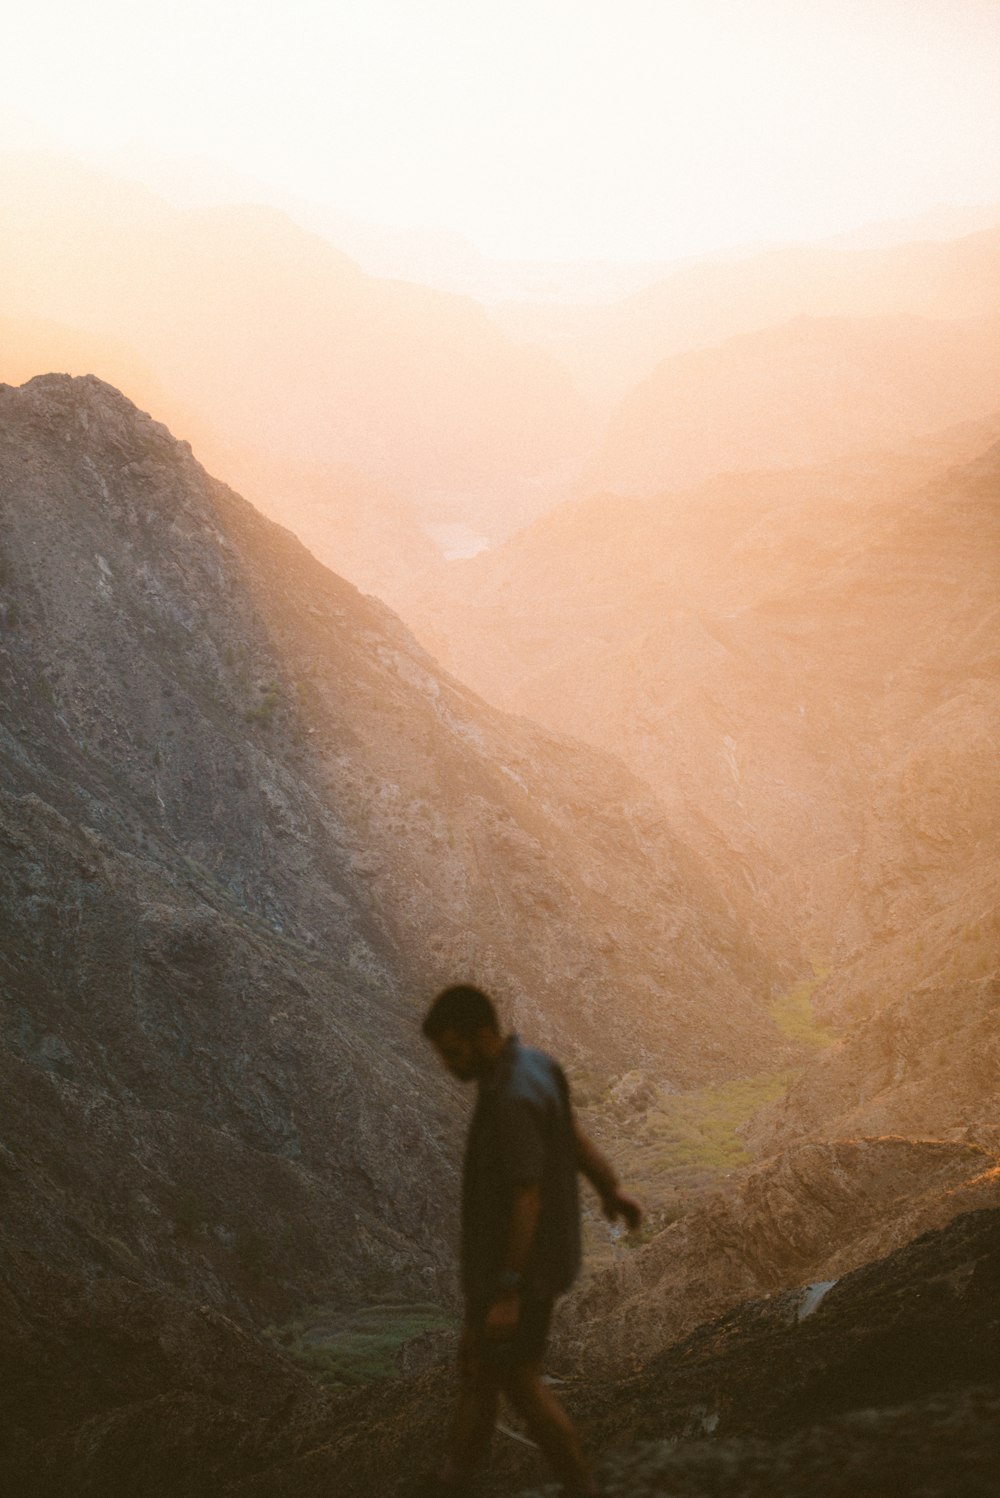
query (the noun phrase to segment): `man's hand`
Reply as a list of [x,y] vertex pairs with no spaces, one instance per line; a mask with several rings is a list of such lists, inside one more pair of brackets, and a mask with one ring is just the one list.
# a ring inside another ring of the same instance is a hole
[[604,1214],[611,1222],[622,1216],[629,1230],[633,1231],[639,1227],[643,1216],[642,1206],[636,1198],[621,1189],[612,1166],[582,1128],[574,1116],[573,1124],[576,1141],[578,1167],[592,1184],[600,1197]]
[[492,1340],[502,1340],[512,1337],[516,1332],[520,1318],[521,1304],[519,1291],[514,1290],[503,1292],[493,1303],[487,1313],[484,1324],[485,1335]]
[[623,1218],[629,1231],[635,1231],[640,1226],[643,1215],[643,1209],[638,1199],[616,1187],[602,1198],[603,1213],[608,1220],[615,1221],[619,1216]]

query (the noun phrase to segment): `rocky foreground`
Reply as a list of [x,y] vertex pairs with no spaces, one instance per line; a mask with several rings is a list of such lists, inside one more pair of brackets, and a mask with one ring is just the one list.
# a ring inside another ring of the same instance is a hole
[[[996,1436],[1000,1414],[1000,1209],[975,1211],[832,1284],[751,1301],[690,1334],[632,1374],[604,1380],[582,1373],[561,1390],[586,1429],[609,1494],[739,1495],[838,1498],[846,1494],[977,1498],[996,1492]],[[112,1286],[75,1301],[50,1283],[43,1289],[59,1355],[43,1361],[27,1342],[21,1349],[3,1437],[5,1468],[23,1498],[140,1493],[166,1498],[321,1498],[414,1493],[416,1473],[437,1453],[451,1390],[448,1366],[349,1396],[331,1396],[217,1315],[177,1307],[150,1295],[133,1306],[133,1322],[110,1343],[94,1335]],[[484,1490],[498,1498],[521,1492],[539,1470],[535,1454],[502,1432],[496,1439],[495,1468]],[[43,1444],[25,1434],[40,1405],[60,1415],[59,1429]],[[114,1354],[91,1380],[95,1347]],[[165,1372],[180,1374],[178,1388],[163,1394]]]

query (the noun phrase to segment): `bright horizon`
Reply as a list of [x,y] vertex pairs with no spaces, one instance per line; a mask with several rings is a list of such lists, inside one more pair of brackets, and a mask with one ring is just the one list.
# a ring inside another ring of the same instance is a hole
[[196,160],[224,181],[257,183],[260,200],[299,197],[370,224],[459,233],[486,255],[502,259],[664,261],[754,244],[822,239],[885,220],[920,215],[940,205],[1000,202],[1000,4],[995,0],[744,0],[674,0],[530,0],[465,4],[452,0],[368,0],[363,4],[288,0],[276,24],[271,7],[236,7],[221,0],[181,0],[166,14],[112,0],[76,7],[59,0],[6,15],[0,87],[11,130],[92,159]]

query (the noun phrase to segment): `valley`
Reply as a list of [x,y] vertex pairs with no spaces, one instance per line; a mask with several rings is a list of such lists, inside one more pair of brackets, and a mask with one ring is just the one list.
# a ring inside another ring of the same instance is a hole
[[[318,232],[262,207],[177,210],[147,190],[71,164],[5,157],[0,174],[12,212],[0,303],[0,1228],[0,1471],[19,1498],[264,1498],[412,1494],[448,1419],[460,1306],[455,1267],[461,1145],[471,1098],[443,1074],[418,1030],[429,999],[451,981],[477,982],[497,998],[505,1024],[564,1061],[580,1119],[648,1209],[640,1233],[611,1229],[584,1190],[585,1271],[558,1311],[547,1364],[596,1451],[608,1494],[882,1496],[898,1478],[928,1498],[991,1490],[1000,1204],[1000,801],[1000,380],[996,227],[933,243],[759,253],[682,269],[604,306],[491,304],[363,271]],[[538,1456],[507,1411],[484,1494],[505,1498],[539,1483]],[[488,544],[447,561],[434,537]]]

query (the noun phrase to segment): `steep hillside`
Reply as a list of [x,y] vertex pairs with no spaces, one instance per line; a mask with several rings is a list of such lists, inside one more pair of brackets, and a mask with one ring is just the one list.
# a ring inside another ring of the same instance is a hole
[[[948,1139],[973,1139],[996,1148],[1000,1143],[1000,988],[996,962],[997,906],[984,939],[990,944],[991,977],[946,985],[930,984],[889,1003],[853,1028],[840,1044],[820,1058],[797,1079],[785,1098],[758,1113],[746,1135],[757,1150],[770,1153],[802,1138],[836,1138],[848,1135],[894,1132]],[[857,996],[846,982],[846,993],[855,1001]]]
[[800,1145],[746,1172],[728,1188],[717,1191],[642,1248],[623,1248],[617,1264],[574,1292],[559,1317],[552,1366],[574,1369],[600,1367],[622,1371],[637,1367],[696,1328],[742,1302],[812,1283],[828,1283],[972,1209],[1000,1206],[1000,1160],[977,1145],[940,1143],[931,1138],[859,1138],[856,1134],[833,1143]]
[[772,1063],[784,1046],[762,1004],[767,979],[760,959],[648,793],[617,762],[494,712],[436,669],[391,613],[324,570],[301,545],[200,469],[187,448],[99,380],[50,376],[0,391],[0,799],[5,1168],[11,1181],[5,1243],[67,1273],[109,1273],[179,1290],[242,1317],[271,1317],[313,1300],[393,1291],[423,1298],[447,1294],[459,1117],[415,1029],[433,986],[463,976],[483,981],[531,1036],[604,1072],[642,1061],[679,1085]]

